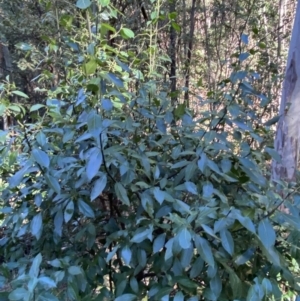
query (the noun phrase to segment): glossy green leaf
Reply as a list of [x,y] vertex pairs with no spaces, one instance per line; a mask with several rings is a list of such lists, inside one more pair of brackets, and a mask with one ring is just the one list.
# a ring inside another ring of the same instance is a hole
[[61,237],[62,235],[62,230],[64,217],[63,216],[63,212],[61,209],[55,214],[54,223],[54,231],[57,235]]
[[188,182],[190,181],[186,182],[185,183],[185,187],[187,190],[189,192],[195,195],[199,195],[198,194],[197,186],[192,182]]
[[24,297],[28,296],[28,291],[24,288],[17,288],[15,289],[10,293],[8,297],[10,301],[17,301],[24,300]]
[[178,236],[178,240],[180,245],[182,249],[186,249],[190,247],[191,243],[191,235],[188,229],[186,228],[184,228],[180,230],[177,235]]
[[180,291],[176,293],[174,297],[173,301],[184,301],[184,296],[182,292]]
[[32,154],[32,155],[34,159],[40,166],[48,168],[50,164],[50,160],[48,155],[43,151],[39,149],[33,149]]
[[221,279],[218,274],[215,277],[210,280],[210,286],[211,290],[216,297],[218,298],[220,296],[222,289],[222,283]]
[[155,199],[156,199],[159,204],[162,204],[164,200],[165,196],[165,195],[164,191],[160,190],[159,187],[155,187],[153,191]]
[[42,256],[39,252],[38,256],[37,254],[33,260],[31,267],[29,271],[29,276],[32,278],[37,277],[39,275],[41,262],[42,262]]
[[95,216],[93,209],[86,203],[84,201],[80,200],[78,202],[79,211],[85,216],[90,218],[94,218]]
[[102,174],[100,178],[96,180],[93,184],[91,192],[90,199],[92,201],[94,200],[101,195],[107,184],[107,178],[106,174]]
[[129,197],[128,199],[127,193],[125,189],[121,183],[116,183],[115,186],[114,186],[117,197],[126,205],[129,206],[130,204]]
[[80,267],[78,266],[71,266],[68,268],[68,272],[72,275],[78,275],[82,274],[82,271]]
[[74,203],[73,201],[69,201],[64,211],[64,219],[65,223],[68,223],[71,219],[74,213]]
[[152,240],[152,229],[146,227],[142,227],[142,228],[137,229],[134,234],[131,240],[130,241],[134,243],[140,243],[146,239],[148,239]]
[[102,130],[102,119],[97,113],[93,112],[89,114],[87,122],[88,126],[88,130],[90,134],[97,138],[98,138]]
[[123,38],[127,39],[134,38],[134,36],[135,36],[133,31],[128,28],[122,28],[120,32],[120,34],[121,34]]
[[204,264],[204,263],[203,259],[199,256],[192,265],[189,275],[192,279],[197,277],[198,276],[199,276],[202,271]]
[[[83,65],[83,71],[84,71],[86,75],[90,75],[95,74],[96,71],[98,66],[97,61],[94,59],[90,59],[89,61],[84,64]],[[83,1],[90,1],[88,0],[80,0]]]
[[163,233],[161,234],[157,237],[155,239],[153,245],[153,252],[154,254],[158,252],[163,248],[165,243],[166,235],[167,234]]
[[234,253],[234,242],[231,233],[225,228],[224,228],[220,230],[220,236],[222,245],[225,250],[231,255],[235,254]]
[[56,178],[55,178],[52,176],[48,174],[45,174],[45,178],[48,185],[58,194],[60,194],[61,188],[59,183]]
[[198,235],[195,235],[194,238],[195,244],[199,254],[203,260],[213,267],[214,267],[215,263],[215,261],[213,255],[212,250],[207,240],[203,238]]
[[259,222],[258,229],[258,234],[261,241],[267,249],[268,248],[274,246],[276,239],[276,234],[268,218],[264,218]]
[[96,176],[99,171],[100,167],[101,166],[103,161],[102,156],[102,154],[100,150],[98,152],[97,148],[96,151],[94,151],[88,159],[86,170],[87,177],[90,181],[91,180]]
[[125,263],[125,265],[129,265],[131,260],[132,254],[132,253],[131,249],[127,246],[126,245],[123,249],[122,247],[121,254],[121,255]]
[[204,184],[202,188],[203,192],[203,197],[207,198],[211,197],[214,191],[214,188],[211,182],[208,182],[204,183]]
[[43,228],[43,224],[42,215],[41,213],[37,213],[39,214],[35,215],[31,222],[30,226],[31,234],[37,238],[35,239],[39,239],[42,233]]
[[91,1],[89,0],[77,0],[76,5],[78,8],[82,9],[86,9],[91,5]]
[[33,112],[38,110],[46,106],[42,105],[43,104],[36,104],[32,106],[31,105],[30,112]]
[[12,91],[12,93],[16,95],[21,97],[26,98],[28,99],[29,97],[24,93],[20,91]]
[[137,296],[133,294],[124,294],[120,296],[113,300],[116,301],[130,301],[137,300]]
[[39,285],[40,283],[45,289],[49,289],[57,287],[56,286],[56,284],[54,280],[49,277],[45,276],[42,276],[38,278]]

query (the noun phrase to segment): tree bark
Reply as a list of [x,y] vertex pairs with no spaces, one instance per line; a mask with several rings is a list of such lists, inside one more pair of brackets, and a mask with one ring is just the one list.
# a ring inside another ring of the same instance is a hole
[[286,73],[283,85],[281,102],[280,107],[280,118],[278,124],[274,147],[281,157],[281,162],[278,162],[273,159],[272,168],[272,176],[273,180],[279,180],[294,181],[296,177],[296,173],[299,153],[300,123],[300,1],[298,1],[295,19],[292,34],[289,51],[286,69]]

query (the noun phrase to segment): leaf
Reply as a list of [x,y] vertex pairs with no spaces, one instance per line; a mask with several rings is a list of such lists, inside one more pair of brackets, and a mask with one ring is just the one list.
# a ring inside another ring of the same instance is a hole
[[56,214],[54,220],[54,231],[57,235],[61,237],[62,235],[63,218],[63,214],[62,210],[59,210]]
[[138,293],[139,289],[139,285],[138,282],[135,277],[130,277],[130,288],[136,293]]
[[234,242],[231,234],[226,228],[222,228],[224,229],[220,230],[220,236],[222,245],[225,250],[232,256],[234,253]]
[[[82,65],[83,71],[87,76],[90,75],[94,74],[96,72],[98,65],[97,66],[97,61],[94,59],[90,59],[88,62]],[[91,1],[89,0],[80,0],[83,1]]]
[[116,185],[114,186],[117,197],[126,205],[129,206],[130,204],[129,197],[128,199],[127,193],[125,189],[122,184],[118,182],[118,183],[114,184]]
[[54,288],[56,287],[56,284],[54,280],[49,277],[45,276],[43,276],[38,278],[38,282],[47,289]]
[[100,116],[94,112],[90,113],[92,114],[89,114],[87,123],[88,125],[88,129],[89,133],[91,133],[93,137],[98,137],[100,134],[102,130],[102,120]]
[[163,203],[165,196],[165,195],[164,191],[160,190],[159,187],[155,187],[153,191],[154,195],[155,198],[160,205]]
[[198,166],[201,172],[204,173],[204,171],[207,165],[207,157],[205,153],[203,153],[198,161]]
[[106,79],[113,83],[116,87],[121,88],[125,87],[124,86],[124,84],[122,80],[117,77],[117,76],[112,73],[107,73],[105,76]]
[[192,182],[188,182],[190,181],[186,182],[185,181],[185,186],[188,192],[189,192],[195,195],[198,195],[197,186]]
[[90,182],[95,176],[98,172],[101,166],[103,161],[102,156],[102,152],[101,154],[100,150],[96,149],[96,151],[94,151],[88,159],[87,167],[86,168],[86,172],[87,178],[88,178]]
[[60,194],[61,189],[59,183],[56,178],[55,178],[52,176],[48,174],[45,174],[45,177],[46,181],[51,188],[58,194]]
[[161,234],[157,237],[155,239],[153,245],[153,254],[157,253],[158,252],[164,247],[166,235],[167,234],[163,233]]
[[47,142],[47,139],[45,134],[41,131],[36,135],[36,140],[40,146],[44,146]]
[[40,265],[42,261],[42,255],[39,253],[34,259],[32,263],[31,267],[29,271],[29,276],[32,278],[36,278],[39,274],[40,269]]
[[110,99],[102,99],[101,103],[102,107],[105,111],[111,111],[113,107],[113,104]]
[[17,49],[24,50],[24,51],[28,51],[32,50],[32,46],[26,43],[22,42],[21,42],[19,43],[18,43],[15,45]]
[[23,180],[24,176],[28,171],[29,167],[28,166],[24,166],[22,169],[17,172],[9,179],[9,184],[11,189],[12,188],[17,187],[21,182]]
[[245,217],[241,215],[237,215],[236,217],[241,224],[247,229],[251,232],[255,234],[256,234],[256,232],[255,227],[253,223],[249,217]]
[[184,301],[184,296],[182,292],[180,290],[179,293],[178,291],[174,297],[173,301]]
[[71,266],[68,268],[68,272],[72,275],[78,275],[82,274],[82,271],[80,267],[78,266]]
[[89,0],[77,0],[76,5],[78,8],[82,9],[86,9],[91,5],[91,1]]
[[248,40],[248,35],[244,34],[241,35],[241,40],[244,44],[248,45],[249,39]]
[[20,91],[12,91],[12,93],[21,97],[26,98],[28,99],[29,97],[24,93]]
[[214,191],[214,188],[211,182],[205,182],[205,185],[204,183],[202,190],[203,188],[203,196],[204,198],[208,198],[212,196]]
[[274,246],[276,239],[276,234],[268,218],[265,218],[259,222],[258,229],[258,234],[261,241],[267,249],[273,246]]
[[146,239],[147,238],[151,240],[152,240],[152,229],[147,227],[144,227],[137,229],[133,237],[130,241],[134,243],[140,243]]
[[133,294],[124,294],[116,298],[115,299],[114,301],[132,301],[137,299],[137,296]]
[[180,245],[182,249],[188,249],[190,247],[191,243],[191,235],[187,228],[184,228],[180,230],[177,235],[178,235],[178,240]]
[[189,276],[191,277],[189,278],[195,278],[200,275],[200,274],[202,271],[204,264],[204,262],[200,255],[192,265]]
[[185,110],[186,106],[185,104],[178,104],[178,105],[175,109],[173,113],[175,114],[173,115],[179,119],[185,114]]
[[132,253],[131,249],[127,246],[125,246],[121,251],[121,255],[125,263],[125,265],[129,265],[131,260],[132,254]]
[[72,217],[74,213],[74,203],[73,201],[69,201],[65,209],[64,214],[64,219],[65,223],[68,223]]
[[205,262],[206,261],[210,266],[214,267],[215,263],[211,248],[207,240],[203,238],[198,235],[197,234],[194,238],[195,244],[199,254]]
[[106,174],[102,174],[101,177],[94,182],[91,192],[90,199],[92,201],[94,200],[101,195],[106,186],[107,182],[107,178]]
[[9,294],[9,297],[8,295],[9,300],[13,301],[24,300],[23,298],[27,296],[28,295],[28,291],[24,288],[18,288],[14,290]]
[[135,36],[133,31],[127,28],[122,28],[120,32],[120,34],[121,34],[123,38],[127,39],[134,38],[134,36]]
[[43,214],[39,213],[38,214],[34,216],[31,222],[30,228],[31,232],[32,235],[36,237],[37,241],[39,239],[42,233],[43,226],[42,215]]
[[36,104],[32,106],[31,105],[30,112],[33,112],[39,110],[41,108],[46,107],[44,105],[40,104]]
[[267,147],[266,146],[265,150],[270,156],[278,162],[280,163],[281,161],[281,157],[278,152],[275,149]]
[[86,203],[84,201],[80,200],[78,202],[79,210],[83,215],[90,218],[94,218],[95,217],[93,209]]
[[242,254],[237,257],[234,262],[236,263],[234,264],[240,265],[244,264],[252,258],[255,252],[255,248],[253,247],[250,248],[246,250],[248,251],[246,251]]
[[81,89],[83,88],[79,89],[77,97],[77,102],[76,100],[75,106],[77,106],[83,102],[85,101],[86,97],[86,96],[83,89]]
[[216,274],[216,276],[210,280],[210,288],[213,293],[217,298],[219,297],[222,290],[222,282],[218,274]]
[[246,60],[249,56],[250,54],[246,52],[242,53],[239,55],[239,60],[242,61]]
[[50,160],[47,154],[43,151],[39,149],[33,149],[32,154],[33,157],[36,162],[41,166],[48,168],[50,164]]
[[58,268],[62,268],[62,264],[60,260],[59,259],[55,259],[51,261],[46,262],[49,264],[54,267]]
[[181,27],[178,23],[175,22],[171,22],[171,26],[179,33],[180,33]]

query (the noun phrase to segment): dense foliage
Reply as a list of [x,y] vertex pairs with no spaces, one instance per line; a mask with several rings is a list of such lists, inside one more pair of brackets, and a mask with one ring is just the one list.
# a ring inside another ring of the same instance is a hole
[[[269,173],[270,158],[279,158],[272,146],[272,126],[279,118],[270,118],[271,96],[258,90],[261,84],[260,64],[249,67],[247,60],[259,61],[265,45],[258,41],[255,50],[249,34],[241,33],[239,52],[233,55],[229,76],[223,78],[205,100],[195,95],[201,107],[200,113],[185,103],[176,103],[168,82],[161,76],[170,60],[166,54],[156,52],[150,46],[137,57],[130,49],[122,48],[122,41],[131,41],[136,38],[135,32],[126,27],[115,28],[106,21],[118,17],[118,11],[105,0],[99,1],[100,22],[85,31],[89,12],[92,17],[91,1],[79,0],[76,6],[67,6],[60,20],[60,34],[57,40],[51,38],[55,31],[48,23],[45,57],[41,58],[42,52],[30,43],[19,43],[17,49],[34,65],[39,59],[50,65],[54,63],[58,77],[45,68],[40,76],[40,103],[26,101],[28,96],[14,85],[8,77],[2,84],[0,113],[4,116],[14,116],[16,126],[1,132],[1,215],[2,221],[0,247],[1,262],[0,274],[1,299],[6,300],[113,300],[119,301],[142,300],[279,300],[283,297],[288,298],[299,292],[299,196],[296,184],[271,183]],[[120,48],[111,47],[107,38],[108,31],[120,42]],[[176,29],[175,14],[168,16],[168,25]],[[288,213],[278,210],[283,203],[289,209]],[[153,15],[151,26],[158,22],[159,15]],[[10,103],[12,95],[19,98],[19,103]],[[73,34],[81,28],[82,34]],[[77,19],[70,14],[76,11]]]

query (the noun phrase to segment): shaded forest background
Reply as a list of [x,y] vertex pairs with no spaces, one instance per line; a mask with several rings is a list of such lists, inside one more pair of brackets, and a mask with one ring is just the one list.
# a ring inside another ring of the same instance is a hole
[[[275,3],[260,1],[177,1],[152,1],[140,3],[133,1],[111,1],[112,8],[99,14],[95,5],[87,12],[79,12],[72,2],[64,1],[4,1],[1,5],[2,77],[10,74],[17,86],[22,88],[23,92],[30,96],[30,103],[38,103],[43,97],[42,89],[54,88],[60,83],[65,81],[64,67],[71,63],[70,55],[74,53],[80,61],[80,49],[76,48],[76,39],[83,40],[92,47],[93,31],[101,29],[101,33],[104,40],[104,51],[109,51],[114,55],[125,53],[131,67],[136,67],[148,78],[159,78],[161,83],[170,86],[173,101],[191,106],[197,111],[201,110],[203,100],[212,96],[229,76],[234,69],[244,68],[252,72],[255,79],[255,88],[273,100],[270,104],[270,113],[277,111],[281,86],[295,10],[295,1],[282,0]],[[135,34],[135,38],[127,40],[116,34],[122,27],[131,29]],[[87,1],[82,1],[82,6]]]

